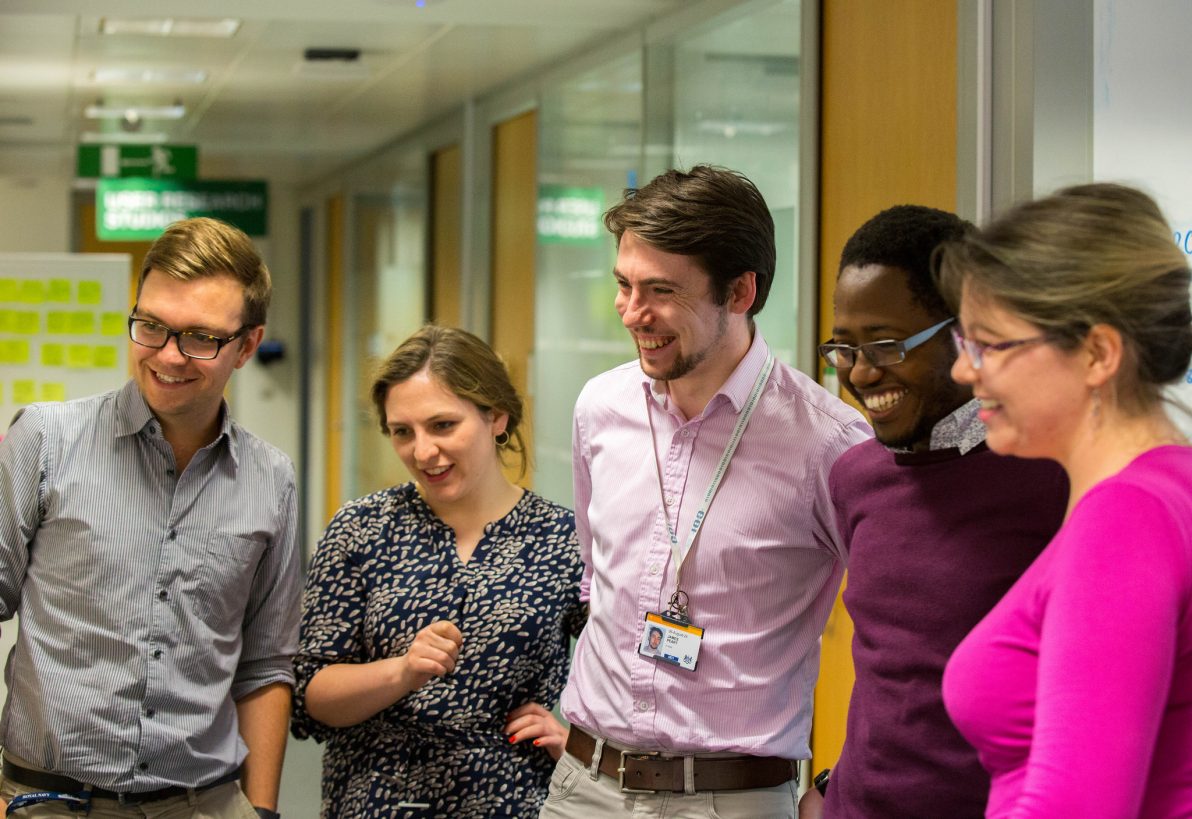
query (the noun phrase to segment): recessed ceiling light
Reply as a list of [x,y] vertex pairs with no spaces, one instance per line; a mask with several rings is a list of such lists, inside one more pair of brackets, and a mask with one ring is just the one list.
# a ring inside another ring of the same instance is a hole
[[242,23],[238,18],[101,18],[99,31],[103,34],[125,35],[200,37],[226,38],[235,35]]
[[101,84],[201,84],[207,80],[207,71],[195,69],[140,68],[100,67],[94,70],[91,75],[94,82]]
[[135,105],[107,105],[99,102],[84,108],[84,115],[90,119],[134,119],[138,120],[147,119],[166,119],[170,120],[181,119],[185,116],[186,110],[184,105],[180,102],[170,105],[157,106]]
[[83,132],[80,136],[80,141],[85,144],[162,144],[168,142],[168,135],[163,132],[137,132],[133,133],[119,132]]

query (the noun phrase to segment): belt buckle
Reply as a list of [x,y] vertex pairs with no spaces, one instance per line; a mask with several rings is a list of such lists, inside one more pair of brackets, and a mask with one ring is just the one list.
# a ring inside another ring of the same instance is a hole
[[657,789],[639,788],[627,787],[625,783],[626,763],[626,759],[639,760],[644,760],[655,757],[661,756],[660,752],[634,752],[627,750],[621,750],[618,768],[618,785],[622,793],[657,793]]

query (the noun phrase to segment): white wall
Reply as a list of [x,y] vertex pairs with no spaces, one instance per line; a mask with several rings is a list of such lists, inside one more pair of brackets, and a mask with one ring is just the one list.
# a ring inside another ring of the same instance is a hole
[[71,206],[70,199],[71,179],[64,177],[34,177],[0,176],[0,252],[71,252]]

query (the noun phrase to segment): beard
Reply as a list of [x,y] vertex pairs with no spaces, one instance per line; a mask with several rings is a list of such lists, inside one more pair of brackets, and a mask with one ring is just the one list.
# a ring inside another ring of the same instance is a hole
[[[723,339],[727,332],[729,311],[727,307],[718,311],[715,334],[703,347],[688,354],[678,353],[668,368],[660,373],[656,374],[650,373],[646,373],[657,380],[666,381],[671,381],[679,379],[691,373],[722,345]],[[639,357],[644,371],[646,368],[645,359]]]

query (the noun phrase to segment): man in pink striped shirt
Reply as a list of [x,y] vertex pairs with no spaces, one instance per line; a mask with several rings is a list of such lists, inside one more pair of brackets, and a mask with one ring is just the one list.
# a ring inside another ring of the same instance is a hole
[[[723,169],[699,165],[688,172],[669,171],[615,205],[604,218],[618,242],[616,310],[637,344],[639,359],[593,378],[578,399],[574,423],[575,518],[586,569],[581,594],[590,602],[590,618],[578,644],[561,708],[572,726],[541,817],[644,816],[796,817],[796,761],[809,757],[808,737],[821,634],[844,570],[826,477],[839,455],[872,434],[860,414],[772,355],[753,319],[766,302],[775,267],[773,222],[763,197],[747,178]],[[665,632],[657,650],[650,649],[654,627]]]

